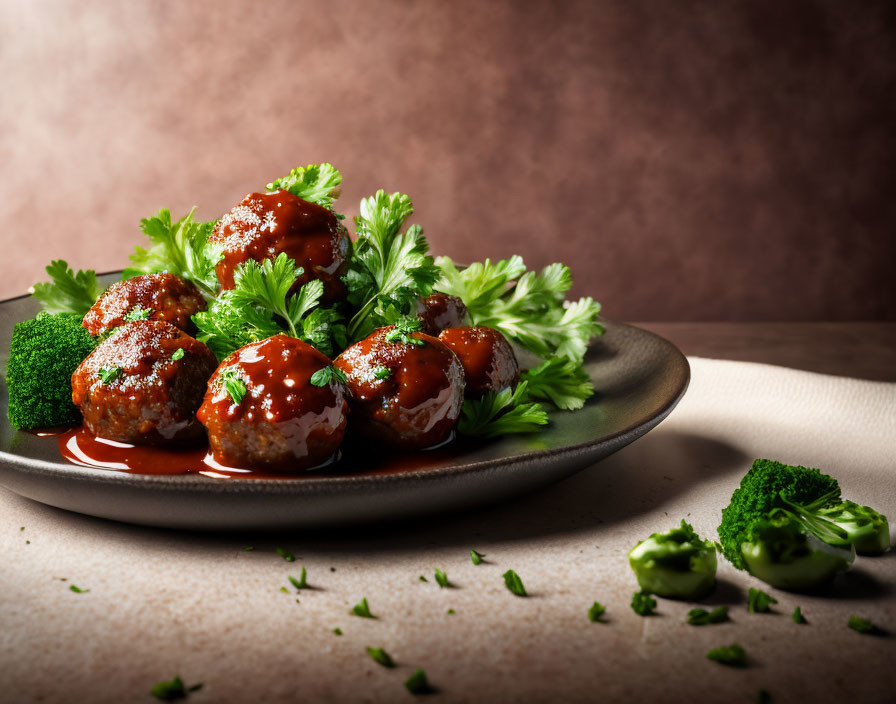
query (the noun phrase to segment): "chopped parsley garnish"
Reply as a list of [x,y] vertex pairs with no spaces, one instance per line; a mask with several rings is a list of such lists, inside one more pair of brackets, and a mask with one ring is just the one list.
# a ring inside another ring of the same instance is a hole
[[306,574],[306,568],[303,566],[301,569],[300,576],[298,579],[290,575],[288,578],[292,585],[298,590],[307,588]]
[[395,664],[390,655],[382,648],[377,648],[367,647],[366,649],[368,654],[374,661],[383,666],[389,668],[394,668]]
[[31,293],[41,304],[44,311],[48,313],[72,313],[82,317],[86,314],[105,288],[98,281],[94,271],[90,270],[74,272],[64,260],[53,260],[45,269],[51,279],[52,283],[37,283],[31,288]]
[[453,586],[449,581],[445,572],[439,569],[436,569],[434,575],[435,573],[435,580],[440,588],[452,587]]
[[723,646],[711,649],[706,654],[707,659],[729,666],[741,667],[746,664],[746,653],[743,647],[736,643],[729,646]]
[[[581,363],[591,337],[603,333],[598,317],[600,305],[590,298],[581,298],[576,301],[565,301],[565,295],[573,283],[569,268],[561,264],[551,264],[538,273],[527,270],[521,257],[514,256],[507,260],[474,263],[459,271],[450,258],[441,256],[436,260],[442,275],[434,288],[439,291],[461,297],[473,324],[496,328],[511,340],[544,359],[563,357]],[[564,396],[562,390],[558,390],[558,396]]]
[[477,566],[481,564],[485,555],[479,552],[474,549],[470,550],[471,559],[472,563]]
[[287,594],[289,593],[289,591],[285,586],[281,586],[280,589],[281,592]]
[[384,380],[390,378],[392,374],[391,370],[387,367],[383,366],[375,366],[371,371],[374,377],[378,380]]
[[631,602],[631,609],[637,614],[642,616],[654,615],[657,604],[656,600],[652,597],[651,592],[642,591],[634,592]]
[[544,425],[548,423],[547,413],[539,403],[527,401],[528,397],[527,384],[523,381],[518,384],[515,390],[508,388],[498,392],[489,391],[478,399],[468,399],[464,402],[458,427],[459,433],[470,436],[488,438],[509,434],[526,433],[538,431]]
[[418,669],[406,680],[405,685],[409,692],[415,695],[418,695],[430,693],[434,691],[430,684],[429,684],[423,669]]
[[699,626],[722,623],[729,620],[727,606],[719,606],[709,611],[702,608],[691,609],[688,613],[687,619],[687,623],[695,626]]
[[364,618],[370,618],[375,619],[377,617],[371,613],[366,597],[352,608],[351,613],[354,615]]
[[295,562],[295,557],[293,553],[281,547],[275,548],[275,552],[280,556],[287,562]]
[[518,574],[513,570],[508,570],[502,575],[507,589],[516,596],[524,597],[528,596],[526,590],[522,581]]
[[398,320],[395,324],[394,328],[387,333],[384,338],[386,342],[397,344],[405,344],[417,346],[424,346],[425,342],[421,340],[411,337],[412,334],[421,330],[422,325],[419,319],[410,317]]
[[237,369],[231,367],[227,369],[223,370],[219,373],[219,380],[225,391],[229,396],[235,405],[240,405],[248,390],[246,385],[240,373]]
[[759,589],[750,587],[749,591],[748,600],[748,611],[751,613],[769,613],[771,604],[778,604],[777,600],[765,592]]
[[178,361],[185,356],[185,348],[179,348],[172,354],[171,361]]
[[310,383],[315,386],[322,387],[327,386],[332,382],[344,385],[348,384],[345,373],[341,370],[333,366],[327,366],[313,373],[310,379]]
[[344,280],[348,289],[348,301],[357,310],[347,328],[351,340],[361,340],[376,328],[395,322],[394,318],[414,312],[417,299],[429,296],[441,272],[427,253],[428,245],[421,227],[412,224],[404,233],[400,232],[413,210],[410,198],[402,193],[387,194],[381,189],[374,196],[361,200],[360,214],[355,220],[357,234],[351,266]]
[[207,297],[213,297],[220,287],[214,270],[223,253],[223,249],[220,245],[208,243],[208,239],[214,228],[215,222],[195,222],[194,217],[195,208],[179,220],[173,222],[169,209],[161,209],[157,215],[141,220],[141,229],[153,243],[148,251],[138,246],[130,258],[132,265],[122,273],[125,280],[139,274],[168,272],[194,282]]
[[343,634],[341,628],[337,627],[335,628],[334,628],[332,632],[336,635],[338,636],[342,636]]
[[453,615],[456,613],[454,609],[453,608],[449,608],[447,611],[448,616],[449,615]]
[[592,622],[600,622],[602,618],[606,611],[606,607],[595,601],[588,611],[588,620]]
[[176,677],[172,680],[159,682],[151,688],[150,694],[157,699],[164,701],[172,701],[186,698],[191,693],[197,691],[203,687],[202,683],[190,686],[188,689],[180,677]]
[[420,574],[419,581],[424,582],[428,582],[428,580],[425,576],[421,575]]
[[[269,191],[283,189],[300,198],[326,208],[332,211],[334,199],[338,196],[342,178],[341,174],[335,167],[328,163],[322,163],[295,168],[286,176],[275,179],[266,186]],[[336,214],[341,219],[345,216]]]
[[250,259],[240,264],[235,273],[233,289],[223,291],[212,301],[208,310],[194,315],[193,319],[199,331],[196,338],[207,344],[219,360],[245,345],[282,333],[302,340],[329,356],[346,345],[345,329],[341,313],[334,308],[318,308],[324,289],[322,281],[315,279],[307,282],[294,294],[289,293],[304,270],[283,252],[273,260],[265,260],[260,263]]
[[792,619],[794,623],[801,624],[807,624],[808,622],[804,616],[801,611],[801,607],[797,606],[794,611],[792,615]]
[[144,320],[148,320],[154,311],[150,308],[144,308],[138,305],[134,307],[126,314],[124,319],[129,322]]
[[521,373],[520,379],[528,383],[528,394],[530,398],[549,402],[563,410],[577,410],[583,407],[586,400],[594,394],[594,386],[582,361],[561,357],[554,357],[546,361],[539,366]]
[[84,589],[80,588],[73,584],[71,584],[70,586],[69,584],[69,589],[73,592],[79,594],[87,593],[91,590],[89,589]]
[[881,632],[870,620],[853,615],[850,615],[848,623],[848,627],[856,632],[864,634],[877,634]]
[[99,369],[98,373],[101,382],[105,385],[111,384],[120,377],[123,371],[121,367],[104,367]]

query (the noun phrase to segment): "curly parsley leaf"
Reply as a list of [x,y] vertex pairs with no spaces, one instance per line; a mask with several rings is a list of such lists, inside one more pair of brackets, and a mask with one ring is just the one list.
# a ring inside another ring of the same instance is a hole
[[73,271],[64,260],[53,260],[45,269],[52,282],[35,283],[29,292],[41,303],[42,309],[48,313],[73,313],[83,317],[105,289],[98,281],[94,270],[83,270]]
[[508,388],[498,392],[488,392],[478,399],[467,399],[462,406],[461,415],[458,425],[458,432],[470,436],[488,438],[502,435],[535,432],[548,422],[548,415],[539,403],[528,401],[528,393],[526,381],[521,381],[513,391]]
[[144,308],[138,305],[130,310],[125,316],[125,320],[130,322],[149,319],[154,311],[150,308]]
[[400,232],[413,209],[409,196],[399,193],[387,194],[381,189],[374,195],[361,201],[360,216],[355,219],[358,238],[354,246],[354,254],[345,282],[348,288],[348,300],[357,309],[348,326],[349,337],[355,341],[366,336],[374,329],[394,321],[395,313],[409,315],[418,298],[428,296],[441,272],[427,253],[428,244],[419,225],[411,225],[404,233]]
[[[289,174],[273,181],[266,186],[269,191],[283,189],[302,199],[332,210],[334,200],[339,196],[339,187],[342,181],[341,173],[329,163],[320,163],[292,169]],[[340,214],[336,214],[341,219],[345,217]]]
[[545,359],[560,356],[579,362],[583,359],[589,340],[604,331],[598,320],[601,305],[590,298],[582,298],[577,301],[566,301],[565,296],[572,283],[569,268],[561,264],[551,264],[538,273],[526,270],[522,257],[515,257],[493,263],[489,260],[474,264],[460,271],[448,257],[440,257],[435,261],[443,273],[434,289],[462,298],[473,324],[494,327],[513,341]]
[[583,407],[585,401],[594,394],[594,386],[582,362],[564,357],[555,357],[544,362],[537,367],[522,372],[520,379],[528,383],[528,395],[535,399],[549,401],[562,410],[577,410]]
[[161,209],[157,215],[141,220],[141,228],[153,244],[148,251],[138,246],[130,258],[132,266],[124,270],[122,278],[126,279],[141,274],[149,273],[168,272],[194,282],[208,298],[214,297],[220,287],[214,269],[224,252],[219,244],[209,243],[208,239],[214,227],[214,222],[198,222],[194,220],[195,206],[187,215],[174,222],[168,209]]
[[403,344],[417,346],[424,346],[426,342],[412,337],[412,333],[421,331],[422,323],[418,318],[405,317],[395,322],[393,329],[386,333],[384,341],[395,344]]
[[119,378],[123,372],[121,367],[116,366],[114,367],[103,367],[98,370],[98,373],[101,383],[105,385],[109,385]]
[[197,339],[207,344],[220,360],[235,350],[250,343],[282,333],[301,339],[329,356],[345,343],[345,329],[341,315],[336,309],[322,309],[318,307],[323,291],[323,284],[319,279],[306,282],[294,295],[289,292],[303,271],[286,254],[280,253],[275,259],[260,262],[249,260],[240,265],[236,271],[233,290],[224,290],[211,304],[208,310],[194,315],[193,319],[199,331]]

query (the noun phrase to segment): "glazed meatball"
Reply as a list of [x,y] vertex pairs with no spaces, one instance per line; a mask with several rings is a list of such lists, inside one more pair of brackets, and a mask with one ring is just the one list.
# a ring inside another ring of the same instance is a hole
[[198,414],[199,420],[206,426],[215,461],[227,466],[287,473],[313,468],[326,463],[336,454],[344,436],[348,411],[344,386],[333,378],[320,387],[311,383],[313,374],[332,365],[327,357],[306,343],[282,334],[243,347],[226,358],[210,380],[207,393]]
[[191,316],[206,309],[206,301],[194,283],[168,273],[140,275],[112,284],[99,298],[84,317],[82,325],[94,336],[125,324],[127,314],[137,309],[149,311],[149,319],[165,321],[189,333],[195,331]]
[[267,193],[253,193],[246,196],[242,202],[221,218],[209,241],[223,245],[224,254],[215,271],[223,289],[233,289],[236,267],[248,260],[262,261],[276,258],[281,251],[294,260],[304,270],[293,288],[293,292],[310,280],[319,279],[324,283],[323,302],[328,303],[344,298],[346,290],[341,278],[346,273],[351,252],[351,244],[348,233],[335,214],[326,208],[299,198],[284,189]]
[[461,411],[464,389],[463,369],[456,355],[436,338],[416,331],[410,335],[411,342],[390,342],[387,338],[394,327],[390,326],[374,331],[370,336],[346,349],[333,363],[346,374],[351,395],[352,428],[364,437],[406,450],[422,449],[435,446],[450,439]]
[[466,394],[471,397],[478,397],[489,391],[499,391],[515,385],[519,380],[519,366],[512,347],[502,333],[495,329],[484,326],[468,326],[443,330],[439,335],[439,339],[449,347],[459,358],[463,366],[466,383]]
[[80,408],[86,428],[96,437],[132,444],[176,444],[203,437],[204,432],[195,415],[204,395],[208,380],[217,365],[215,357],[206,346],[171,324],[162,321],[143,320],[127,323],[105,340],[81,363],[72,376],[73,402]]
[[436,337],[444,329],[463,326],[467,321],[467,310],[460,297],[437,292],[426,298],[417,300],[417,313],[422,325],[422,332]]

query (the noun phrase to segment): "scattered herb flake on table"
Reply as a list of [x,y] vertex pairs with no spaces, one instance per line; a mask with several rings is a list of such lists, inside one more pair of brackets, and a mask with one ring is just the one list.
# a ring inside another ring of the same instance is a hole
[[176,677],[169,681],[163,681],[158,683],[151,688],[150,694],[157,699],[164,701],[172,701],[186,698],[191,693],[197,691],[203,687],[202,683],[186,687],[180,677]]
[[428,681],[425,673],[423,669],[418,669],[406,680],[405,685],[409,692],[415,695],[426,694],[434,691]]
[[364,618],[378,618],[370,612],[369,606],[366,597],[352,608],[351,613],[354,615]]
[[285,561],[290,562],[295,562],[295,556],[289,551],[281,547],[277,547],[275,550],[277,554],[281,556]]
[[306,574],[307,575],[306,569],[303,565],[298,579],[290,575],[288,579],[297,590],[307,588]]
[[472,563],[477,566],[481,564],[485,555],[473,549],[470,552]]
[[727,606],[719,606],[710,611],[702,608],[691,609],[688,613],[687,623],[691,625],[698,626],[722,623],[729,620]]
[[631,607],[634,612],[641,616],[648,616],[654,614],[657,603],[650,593],[642,590],[634,593],[631,602]]
[[602,618],[606,611],[606,607],[595,601],[588,611],[588,617],[589,621],[594,622],[602,622]]
[[368,654],[374,661],[383,666],[389,668],[394,668],[395,664],[390,655],[382,648],[377,648],[367,647],[366,649]]
[[746,653],[743,647],[735,643],[728,646],[723,646],[711,649],[706,654],[706,658],[727,666],[742,667],[746,665]]
[[864,634],[876,634],[880,633],[880,629],[873,624],[870,620],[853,615],[851,615],[848,622],[848,627],[856,632]]
[[435,573],[435,580],[440,588],[452,587],[453,586],[449,581],[445,572],[436,568]]
[[527,592],[521,579],[517,573],[513,570],[508,570],[502,575],[507,589],[517,596],[524,597],[528,596]]
[[794,611],[792,615],[792,619],[795,623],[800,624],[806,624],[808,623],[806,619],[803,615],[801,611],[801,607],[797,606]]
[[80,588],[73,584],[71,584],[70,586],[69,584],[69,589],[73,592],[79,594],[87,593],[90,592],[90,589],[84,589]]
[[769,613],[771,604],[778,604],[777,600],[765,592],[759,589],[750,587],[749,591],[748,602],[748,609],[750,613]]

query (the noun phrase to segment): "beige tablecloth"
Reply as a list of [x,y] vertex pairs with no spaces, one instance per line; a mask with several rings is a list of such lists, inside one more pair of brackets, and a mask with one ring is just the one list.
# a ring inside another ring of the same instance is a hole
[[[862,559],[827,592],[808,596],[770,590],[779,599],[772,615],[748,614],[745,591],[757,581],[723,563],[719,570],[720,586],[706,602],[731,605],[731,623],[697,628],[683,622],[690,604],[659,600],[659,616],[642,619],[628,607],[635,584],[625,553],[638,539],[688,518],[700,533],[714,538],[720,510],[755,456],[820,467],[839,478],[845,495],[896,517],[896,386],[743,363],[692,359],[693,383],[679,408],[656,430],[620,453],[568,480],[522,500],[462,516],[434,516],[413,524],[313,534],[222,536],[179,533],[117,524],[45,507],[0,490],[0,702],[151,702],[150,686],[178,674],[189,684],[204,683],[190,702],[410,701],[402,682],[419,666],[439,691],[433,700],[450,702],[577,701],[752,702],[763,687],[779,702],[892,702],[896,686],[896,639],[860,635],[846,627],[852,613],[896,632],[896,553]],[[736,641],[748,650],[749,667],[734,670],[704,659],[708,648]],[[505,589],[501,574],[510,567],[518,572],[531,596],[519,599]],[[396,669],[386,669],[367,657],[365,646],[384,647],[396,661]],[[585,614],[595,599],[607,606],[606,623],[590,623]],[[296,594],[287,580],[305,565],[310,589]],[[349,615],[350,607],[366,596],[376,621]],[[454,588],[439,589],[432,576],[436,567],[445,570]],[[487,562],[475,567],[468,558],[471,547],[487,554]],[[809,625],[795,625],[789,615],[800,604]],[[288,563],[274,552],[278,546],[294,551],[297,561]],[[70,583],[90,592],[73,594]]]

